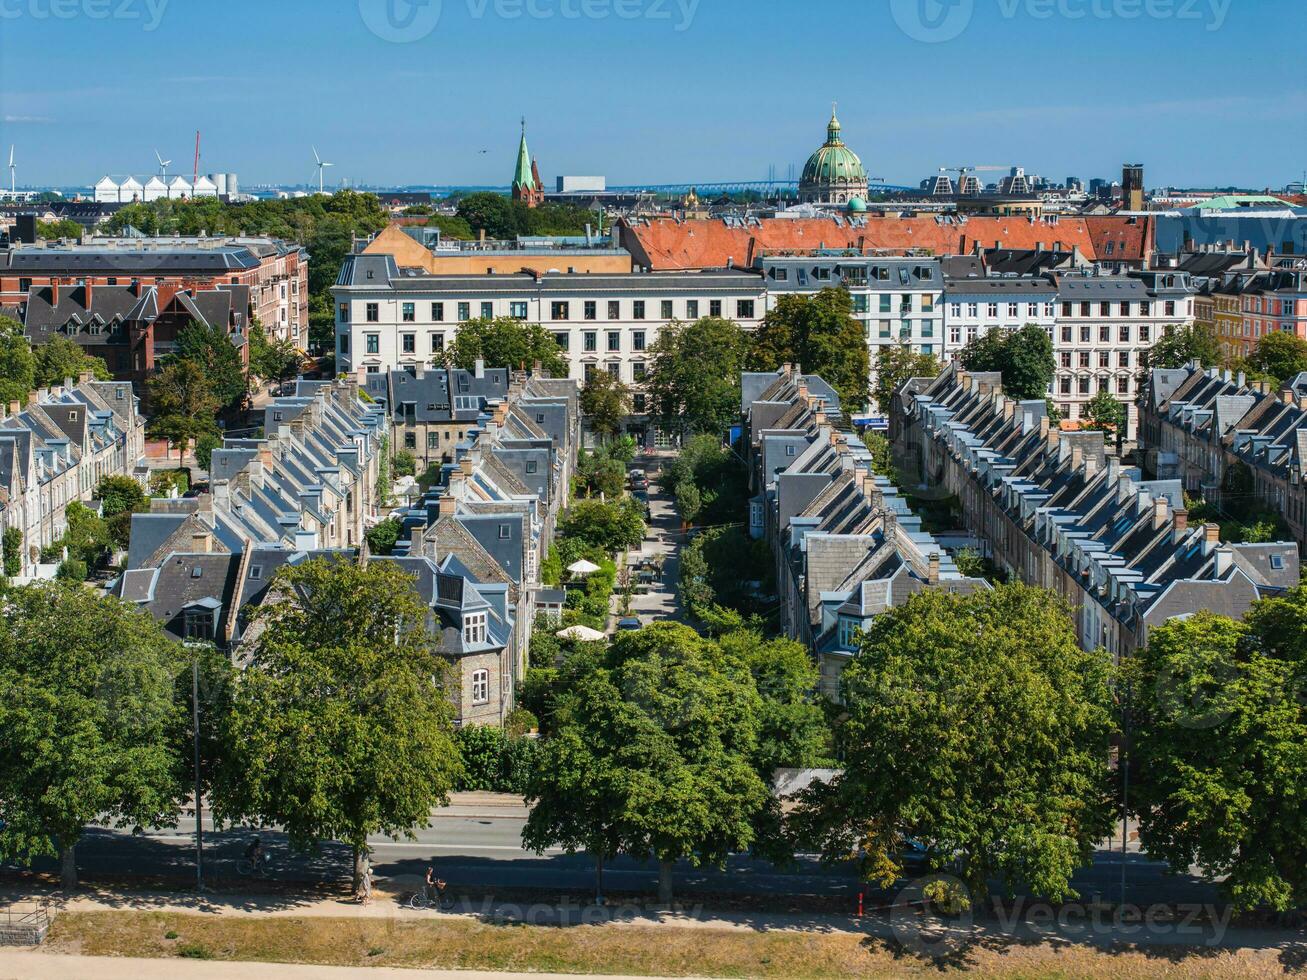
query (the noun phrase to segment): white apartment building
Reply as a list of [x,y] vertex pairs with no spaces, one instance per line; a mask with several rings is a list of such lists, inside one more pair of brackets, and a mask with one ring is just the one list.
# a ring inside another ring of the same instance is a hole
[[[695,272],[598,274],[548,272],[486,275],[433,275],[398,267],[391,255],[349,255],[334,286],[337,369],[360,377],[390,370],[444,365],[444,349],[453,342],[460,324],[474,318],[508,317],[541,325],[553,335],[569,363],[571,379],[583,380],[598,370],[607,370],[628,384],[639,385],[647,373],[648,350],[668,323],[718,315],[735,321],[748,331],[758,327],[766,310],[767,292],[761,275],[736,269]],[[635,394],[636,414],[644,412],[643,395]]]
[[1100,390],[1106,390],[1126,405],[1128,414],[1126,441],[1134,441],[1137,430],[1137,382],[1143,367],[1142,355],[1171,327],[1186,327],[1194,322],[1194,289],[1186,272],[1160,271],[1121,276],[1069,275],[1058,280],[1056,327],[1054,331],[1054,355],[1057,365],[1051,397],[1067,420],[1081,419],[1084,405]]
[[875,383],[879,349],[905,343],[921,353],[944,357],[944,328],[942,302],[944,285],[940,262],[938,258],[909,256],[862,256],[821,252],[804,255],[766,255],[756,260],[766,285],[768,310],[774,307],[781,296],[790,293],[813,293],[828,287],[845,287],[851,295],[854,316],[862,325],[870,352],[871,382]]
[[1057,308],[1057,290],[1052,278],[1046,275],[1023,275],[987,271],[974,257],[955,257],[943,261],[945,280],[944,307],[945,339],[943,362],[952,361],[965,346],[995,329],[1014,331],[1032,324],[1043,328],[1053,339]]

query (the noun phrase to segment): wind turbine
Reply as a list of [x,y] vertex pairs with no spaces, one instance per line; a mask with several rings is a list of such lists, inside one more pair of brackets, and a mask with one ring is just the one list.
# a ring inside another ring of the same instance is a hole
[[319,185],[319,194],[324,193],[324,169],[328,167],[334,166],[334,164],[329,162],[324,162],[319,155],[316,147],[312,147],[316,162]]
[[16,197],[16,188],[15,175],[16,171],[15,160],[15,147],[11,143],[11,148],[8,166],[11,184],[11,197]]
[[164,160],[156,148],[155,153],[160,169],[159,177],[166,177],[166,167],[171,164],[172,160]]

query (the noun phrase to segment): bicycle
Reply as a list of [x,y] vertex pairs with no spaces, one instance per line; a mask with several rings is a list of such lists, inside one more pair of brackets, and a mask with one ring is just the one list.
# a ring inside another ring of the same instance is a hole
[[446,892],[439,892],[435,899],[429,896],[424,888],[413,894],[409,901],[409,907],[415,910],[424,910],[436,908],[442,911],[451,911],[455,905],[455,900]]
[[238,874],[247,877],[257,877],[266,878],[270,876],[269,862],[266,857],[255,860],[246,857],[238,860],[236,867]]

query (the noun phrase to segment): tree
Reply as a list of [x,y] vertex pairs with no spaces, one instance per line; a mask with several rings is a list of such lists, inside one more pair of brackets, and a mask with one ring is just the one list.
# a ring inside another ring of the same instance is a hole
[[194,452],[196,460],[198,466],[207,473],[211,468],[213,451],[223,447],[223,439],[215,432],[209,431],[203,433],[196,439]]
[[69,239],[75,242],[80,242],[84,228],[77,222],[67,217],[50,222],[42,221],[37,221],[37,237],[47,241],[53,241],[61,239]]
[[699,516],[702,509],[702,503],[701,496],[697,487],[694,483],[686,481],[676,487],[675,496],[676,508],[683,522],[692,525]]
[[1152,347],[1143,352],[1143,362],[1145,369],[1158,368],[1177,369],[1185,366],[1192,360],[1198,360],[1204,369],[1221,363],[1222,358],[1220,345],[1211,327],[1199,324],[1187,326],[1173,326],[1165,330]]
[[566,510],[560,523],[560,534],[584,547],[595,547],[610,555],[620,550],[638,546],[644,537],[645,527],[639,503],[629,496],[611,501],[588,499],[576,500]]
[[1247,364],[1253,371],[1271,378],[1278,385],[1283,384],[1299,373],[1307,370],[1307,341],[1292,333],[1281,331],[1275,331],[1265,335],[1258,340],[1253,352],[1247,359]]
[[926,590],[875,619],[841,681],[847,717],[841,726],[844,773],[805,794],[799,826],[819,842],[826,859],[842,859],[860,848],[867,876],[888,886],[903,870],[901,855],[911,840],[923,845],[930,870],[954,872],[970,894],[952,895],[954,902],[985,901],[989,879],[998,878],[1010,889],[1019,879],[1034,893],[1056,901],[1071,893],[1069,878],[1113,825],[1107,777],[1110,656],[1103,651],[1085,652],[1079,648],[1069,608],[1052,592],[1019,584],[966,595]]
[[326,840],[340,840],[354,848],[355,889],[369,835],[412,836],[412,828],[427,825],[432,807],[443,804],[460,768],[453,741],[448,671],[427,628],[427,610],[416,594],[413,579],[392,562],[317,559],[280,570],[272,588],[277,598],[267,603],[248,651],[248,667],[237,676],[223,733],[221,758],[214,779],[214,809],[218,819],[281,825],[296,848],[309,849]]
[[588,496],[596,496],[601,494],[608,498],[616,498],[621,496],[626,483],[626,469],[622,462],[612,457],[606,446],[587,452],[583,452],[578,460],[576,478],[578,491]]
[[13,527],[4,528],[2,539],[3,545],[3,572],[6,577],[10,578],[18,576],[22,569],[22,545],[23,535],[20,529]]
[[625,418],[631,413],[631,390],[615,375],[605,370],[596,370],[585,383],[580,394],[580,406],[592,432],[604,439],[611,439],[620,433]]
[[1127,407],[1116,399],[1107,389],[1102,388],[1084,405],[1084,427],[1109,432],[1118,432],[1125,425],[1127,417]]
[[81,561],[83,573],[78,580],[85,580],[87,569],[97,567],[107,555],[113,543],[113,537],[106,522],[98,515],[79,501],[75,500],[68,503],[65,509],[67,528],[62,538],[62,545],[67,548],[70,560]]
[[186,789],[188,767],[177,738],[184,725],[184,711],[174,697],[176,676],[185,668],[180,646],[167,639],[153,617],[127,604],[78,586],[44,585],[10,589],[5,595],[6,612],[0,623],[0,853],[7,859],[28,862],[39,855],[61,856],[63,888],[77,887],[75,848],[86,825],[167,826],[177,817]]
[[177,334],[172,357],[191,361],[200,366],[213,394],[218,400],[220,407],[225,410],[238,407],[246,395],[248,384],[239,350],[233,345],[231,336],[223,325],[207,325],[192,321]]
[[33,350],[34,366],[34,386],[40,388],[63,384],[66,379],[77,379],[83,372],[89,372],[95,380],[109,380],[112,376],[102,358],[87,355],[77,343],[64,336],[55,336],[47,342],[38,346]]
[[288,339],[269,340],[261,323],[255,321],[250,328],[247,339],[250,346],[249,361],[250,371],[259,377],[272,382],[284,382],[296,376],[299,372],[301,357],[294,344]]
[[203,368],[195,361],[183,358],[168,363],[148,383],[152,416],[152,432],[158,436],[165,438],[179,450],[179,460],[183,460],[188,443],[203,434],[213,432],[215,428],[215,416],[221,403],[213,392]]
[[862,325],[852,316],[852,299],[845,288],[824,288],[812,296],[795,293],[782,295],[774,308],[768,312],[753,337],[748,361],[751,371],[774,371],[784,363],[798,363],[806,373],[821,377],[839,394],[841,405],[846,411],[862,409],[868,402],[870,366],[868,349]]
[[129,547],[131,514],[148,510],[148,498],[139,483],[133,478],[120,475],[108,475],[101,478],[94,491],[94,496],[101,501],[101,515],[105,522],[114,545],[121,550]]
[[1018,401],[1045,398],[1056,368],[1051,339],[1043,328],[1035,324],[1028,324],[1021,329],[1011,332],[993,329],[968,344],[958,356],[966,370],[978,372],[1001,372],[1004,392],[1010,397]]
[[462,198],[457,205],[456,217],[461,220],[474,232],[484,231],[488,237],[498,239],[514,238],[520,231],[517,216],[514,211],[511,199],[501,194],[492,192],[476,192]]
[[749,348],[749,337],[736,322],[716,317],[705,317],[688,324],[674,321],[666,326],[648,349],[650,364],[645,386],[657,424],[666,431],[721,434],[738,421],[740,410],[740,378]]
[[941,368],[933,354],[923,354],[916,351],[907,343],[881,346],[878,350],[876,364],[876,377],[872,393],[881,414],[888,414],[894,393],[906,381],[915,377],[935,377]]
[[28,340],[24,337],[22,324],[12,318],[0,316],[0,400],[6,406],[15,401],[25,404],[28,393],[35,388],[35,359]]
[[368,529],[365,535],[369,549],[375,555],[387,556],[391,554],[398,540],[402,530],[402,521],[397,517],[393,516]]
[[749,848],[755,841],[754,819],[768,806],[769,792],[753,763],[757,752],[759,697],[746,668],[682,624],[654,623],[639,631],[620,634],[605,651],[574,656],[568,663],[569,677],[557,697],[556,728],[543,744],[541,762],[530,779],[526,795],[531,810],[523,835],[524,845],[539,852],[552,846],[588,851],[601,861],[621,853],[659,860],[659,897],[664,904],[672,901],[672,867],[677,860],[720,866],[729,854]]
[[1150,854],[1164,859],[1183,874],[1196,864],[1207,878],[1223,879],[1223,887],[1236,908],[1300,909],[1307,900],[1307,838],[1299,818],[1301,787],[1307,775],[1307,707],[1296,693],[1304,689],[1306,658],[1307,594],[1300,586],[1286,595],[1256,602],[1243,623],[1203,610],[1186,619],[1172,619],[1150,631],[1148,645],[1126,663],[1130,712],[1130,805],[1139,818],[1140,839]]
[[545,374],[552,377],[563,378],[568,377],[568,364],[552,334],[538,324],[525,323],[510,317],[498,317],[493,319],[475,318],[459,324],[457,334],[448,354],[452,364],[465,370],[474,370],[476,359],[481,358],[486,366],[530,370],[538,360]]

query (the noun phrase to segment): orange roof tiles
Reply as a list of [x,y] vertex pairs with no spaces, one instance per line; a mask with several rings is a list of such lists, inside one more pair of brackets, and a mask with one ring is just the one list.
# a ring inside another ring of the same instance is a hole
[[687,220],[655,219],[619,224],[622,245],[632,252],[637,264],[657,270],[750,266],[761,253],[825,249],[863,252],[922,249],[936,255],[963,254],[973,251],[976,244],[1016,249],[1052,248],[1057,244],[1066,250],[1075,245],[1090,262],[1102,259],[1138,262],[1152,246],[1150,218],[1108,215],[1035,220],[1014,216],[982,216],[945,222],[929,215],[909,217],[869,216],[862,228],[832,219],[763,219],[747,225],[728,225],[720,219]]

